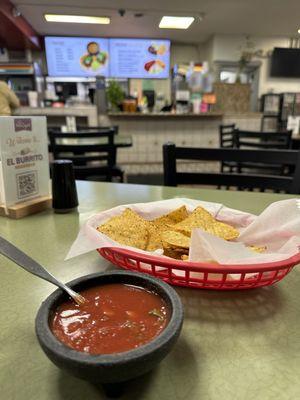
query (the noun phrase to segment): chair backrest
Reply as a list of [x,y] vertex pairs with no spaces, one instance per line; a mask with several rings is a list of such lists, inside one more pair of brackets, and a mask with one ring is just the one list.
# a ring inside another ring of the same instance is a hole
[[89,127],[83,126],[79,126],[77,127],[77,131],[96,131],[98,132],[105,131],[109,129],[113,129],[115,130],[115,134],[118,134],[119,132],[119,127],[118,125],[115,125],[111,126],[87,126]]
[[272,149],[287,149],[291,148],[292,138],[292,130],[277,132],[267,132],[251,131],[247,131],[235,129],[234,134],[235,147],[242,148]]
[[229,148],[234,147],[234,136],[235,124],[229,124],[225,125],[219,125],[219,144],[221,148]]
[[114,143],[115,130],[112,128],[98,132],[84,131],[69,133],[63,133],[55,131],[49,131],[50,143],[50,148],[53,154],[53,159],[60,159],[67,158],[73,161],[74,166],[81,166],[91,161],[102,161],[110,168],[114,166],[115,162],[116,149]]
[[[115,135],[119,133],[119,127],[118,125],[114,125],[112,126],[77,126],[77,131],[80,132],[84,131],[85,132],[91,131],[92,132],[99,132],[106,131],[112,129],[116,130],[115,131]],[[59,132],[57,133],[61,132],[61,126],[53,126],[48,128],[48,133],[49,135],[51,131]]]
[[[164,180],[165,186],[176,186],[179,184],[196,184],[245,188],[253,189],[257,188],[261,190],[269,189],[283,191],[295,194],[300,194],[300,152],[293,150],[261,150],[210,148],[193,148],[177,147],[172,143],[168,143],[163,146]],[[209,161],[232,162],[241,163],[245,162],[258,163],[262,162],[266,164],[283,164],[295,167],[295,171],[293,176],[284,176],[231,173],[205,173],[197,172],[193,173],[187,172],[177,172],[177,160],[188,160]]]

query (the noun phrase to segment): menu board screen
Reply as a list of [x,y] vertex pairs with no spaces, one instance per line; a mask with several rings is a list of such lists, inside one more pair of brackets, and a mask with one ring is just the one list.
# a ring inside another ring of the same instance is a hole
[[75,37],[45,37],[46,54],[48,69],[48,75],[56,77],[92,77],[98,75],[117,78],[168,78],[170,66],[170,40],[140,39],[113,39],[97,38]]
[[103,38],[69,37],[45,37],[46,56],[47,60],[48,72],[49,76],[66,77],[89,77],[99,75],[107,77],[109,76],[109,40]]
[[128,39],[110,39],[110,53],[111,57],[110,72],[110,77],[121,78],[169,78],[170,61],[170,40]]

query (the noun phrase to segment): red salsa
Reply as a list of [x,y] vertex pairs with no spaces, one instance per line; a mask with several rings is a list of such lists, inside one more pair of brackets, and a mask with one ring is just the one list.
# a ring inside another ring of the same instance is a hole
[[156,337],[166,326],[170,318],[169,311],[164,300],[156,293],[142,288],[125,284],[107,284],[99,286],[92,287],[80,292],[88,301],[84,304],[79,306],[71,300],[62,303],[55,311],[50,323],[50,327],[55,336],[67,346],[79,351],[94,354],[107,354],[128,351],[147,343]]

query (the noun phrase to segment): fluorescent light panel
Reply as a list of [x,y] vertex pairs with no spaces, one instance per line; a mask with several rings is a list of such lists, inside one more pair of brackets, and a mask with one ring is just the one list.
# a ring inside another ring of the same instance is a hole
[[188,29],[195,19],[194,17],[190,17],[170,16],[163,16],[159,24],[159,28],[166,29]]
[[91,16],[71,15],[49,14],[45,14],[44,16],[47,22],[53,22],[70,23],[74,23],[95,24],[110,24],[110,18],[108,17],[97,17]]

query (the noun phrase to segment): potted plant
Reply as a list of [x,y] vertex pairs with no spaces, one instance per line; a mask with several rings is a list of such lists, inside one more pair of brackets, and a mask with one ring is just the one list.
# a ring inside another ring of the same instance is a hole
[[120,85],[115,81],[110,81],[108,87],[106,91],[107,95],[107,98],[110,104],[110,107],[112,111],[118,111],[120,110],[120,106],[125,96],[123,91]]
[[241,83],[241,75],[244,71],[247,66],[251,61],[253,56],[253,53],[244,51],[245,52],[242,52],[241,56],[238,62],[238,70],[237,74],[236,83]]

